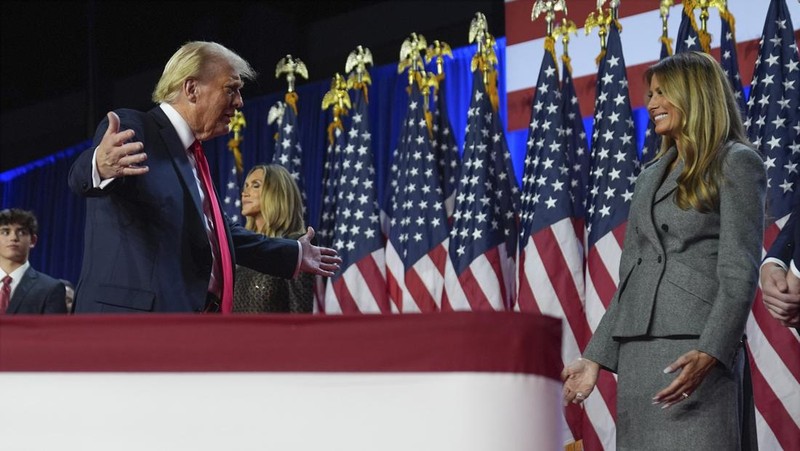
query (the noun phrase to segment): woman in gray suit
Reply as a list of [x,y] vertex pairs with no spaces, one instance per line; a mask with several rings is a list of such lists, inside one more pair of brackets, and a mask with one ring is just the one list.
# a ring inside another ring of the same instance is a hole
[[716,449],[742,449],[741,415],[747,408],[740,399],[744,371],[742,337],[757,285],[763,233],[766,174],[763,161],[747,140],[737,104],[724,71],[710,55],[686,51],[667,58],[646,70],[649,92],[648,110],[663,143],[658,157],[639,174],[632,201],[620,265],[618,290],[582,356],[563,370],[565,402],[580,403],[593,391],[600,368],[617,373],[617,449]]

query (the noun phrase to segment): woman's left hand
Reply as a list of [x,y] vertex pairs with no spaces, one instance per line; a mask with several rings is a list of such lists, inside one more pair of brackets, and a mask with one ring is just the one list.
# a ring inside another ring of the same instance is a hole
[[679,369],[681,370],[677,377],[665,388],[655,395],[653,399],[653,404],[663,404],[662,408],[666,408],[679,402],[684,401],[690,397],[703,380],[708,372],[717,364],[718,360],[714,357],[701,351],[695,350],[691,350],[678,358],[664,370],[664,373],[672,373]]

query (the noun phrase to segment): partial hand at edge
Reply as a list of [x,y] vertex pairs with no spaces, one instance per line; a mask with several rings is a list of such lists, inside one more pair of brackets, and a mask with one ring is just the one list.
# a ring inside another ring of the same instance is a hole
[[565,406],[571,403],[580,404],[591,394],[596,384],[600,368],[599,364],[587,359],[579,358],[565,367],[561,373],[561,377],[564,382],[563,391],[563,400]]
[[338,255],[338,252],[334,249],[316,246],[310,243],[315,234],[313,227],[307,227],[307,233],[298,239],[301,245],[302,253],[300,271],[317,275],[329,277],[333,276],[335,272],[339,270],[342,260]]
[[147,159],[147,155],[143,151],[144,145],[140,142],[131,142],[136,133],[132,130],[120,131],[120,120],[118,115],[110,111],[107,115],[109,125],[101,141],[97,147],[95,156],[98,173],[103,180],[117,177],[140,175],[147,173],[149,169],[147,166],[138,166]]
[[784,325],[797,327],[800,323],[800,280],[792,273],[773,263],[767,263],[761,268],[760,281],[762,292],[762,300],[766,309],[772,317],[778,320]]

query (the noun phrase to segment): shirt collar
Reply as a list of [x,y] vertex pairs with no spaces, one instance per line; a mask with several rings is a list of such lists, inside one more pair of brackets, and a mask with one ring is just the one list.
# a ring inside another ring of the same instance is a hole
[[[12,276],[12,288],[16,286],[19,282],[25,273],[31,265],[28,260],[24,264],[17,268],[7,275]],[[0,280],[2,280],[6,275],[4,271],[0,270]]]
[[166,115],[168,119],[176,131],[185,149],[189,149],[196,139],[190,127],[186,121],[174,107],[167,103],[161,103],[159,106]]

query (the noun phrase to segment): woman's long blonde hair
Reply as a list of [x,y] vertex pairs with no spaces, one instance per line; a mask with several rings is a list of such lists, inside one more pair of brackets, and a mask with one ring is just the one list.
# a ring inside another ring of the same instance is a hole
[[260,208],[260,214],[265,224],[260,230],[256,226],[255,217],[249,216],[246,221],[246,229],[274,237],[287,237],[293,235],[301,235],[305,233],[305,227],[303,219],[303,202],[299,187],[288,171],[283,166],[275,164],[266,165],[262,164],[255,166],[248,172],[248,176],[258,169],[263,170],[264,176],[259,202]]
[[[751,146],[745,134],[740,111],[729,82],[720,65],[708,54],[696,52],[682,52],[661,60],[644,72],[648,87],[653,76],[657,76],[663,96],[681,113],[681,127],[677,141],[681,142],[680,155],[684,161],[684,167],[677,180],[678,187],[675,197],[676,205],[685,210],[691,208],[704,213],[718,210],[719,196],[719,187],[722,181],[722,166],[728,142],[733,141]],[[676,146],[676,139],[671,136],[664,135],[658,157],[663,156],[669,148]]]

